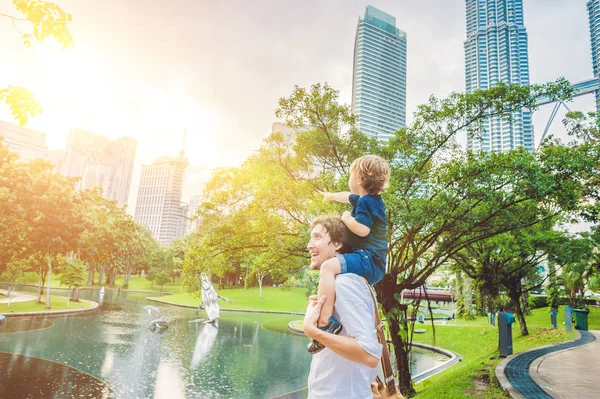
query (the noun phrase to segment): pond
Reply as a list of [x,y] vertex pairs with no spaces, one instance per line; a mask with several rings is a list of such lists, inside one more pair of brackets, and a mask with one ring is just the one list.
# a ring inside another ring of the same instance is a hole
[[[204,311],[197,315],[193,309],[156,305],[171,325],[167,330],[154,332],[147,327],[152,317],[142,308],[150,303],[144,298],[150,294],[107,291],[99,311],[88,315],[59,316],[43,318],[9,318],[0,329],[0,397],[68,398],[72,397],[117,398],[268,398],[305,387],[311,358],[306,350],[307,338],[286,331],[287,323],[299,316],[233,312],[222,312],[218,327],[203,323]],[[424,352],[416,356],[415,373],[431,367],[432,356]],[[81,298],[99,301],[98,290],[81,291]],[[36,292],[34,287],[19,287],[20,291]],[[55,290],[52,295],[60,295],[61,291]]]

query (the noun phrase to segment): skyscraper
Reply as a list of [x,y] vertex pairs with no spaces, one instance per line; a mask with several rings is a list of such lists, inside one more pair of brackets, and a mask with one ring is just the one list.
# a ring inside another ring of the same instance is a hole
[[77,189],[83,190],[96,186],[102,188],[104,197],[115,200],[121,208],[125,206],[128,199],[132,173],[137,144],[136,140],[127,137],[123,137],[115,140],[110,140],[106,137],[79,129],[75,129],[70,132],[65,156],[61,172],[64,176],[73,176],[81,178],[76,185]]
[[38,158],[47,159],[48,157],[48,149],[45,143],[46,134],[14,124],[2,121],[0,121],[0,137],[3,137],[2,145],[7,146],[10,151],[18,154],[21,161],[31,161]]
[[407,34],[396,27],[396,18],[371,6],[367,6],[364,17],[359,19],[356,33],[354,55],[352,104],[352,112],[358,116],[357,128],[366,135],[379,139],[387,140],[400,128],[406,125],[406,79],[407,57]]
[[[523,0],[466,0],[466,23],[467,37],[464,43],[465,55],[466,91],[470,93],[480,89],[487,89],[501,82],[524,85],[529,84],[528,41],[526,29],[524,25]],[[481,132],[475,132],[475,137],[469,136],[467,142],[468,148],[477,151],[508,151],[522,146],[531,151],[534,149],[534,138],[531,111],[524,109],[513,113],[512,119],[495,117],[484,120]]]
[[142,169],[134,217],[137,222],[148,228],[159,243],[168,245],[175,238],[184,235],[187,218],[188,205],[181,202],[184,173],[188,163],[183,148],[178,157],[163,157],[149,165],[143,165]]
[[[587,5],[589,24],[591,45],[592,63],[594,77],[600,77],[600,0],[589,0],[586,5]],[[600,99],[599,92],[596,92],[596,103],[597,111],[600,111]]]

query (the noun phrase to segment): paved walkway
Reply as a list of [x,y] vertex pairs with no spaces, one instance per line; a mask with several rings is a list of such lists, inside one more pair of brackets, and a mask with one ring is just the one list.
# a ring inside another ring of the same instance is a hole
[[[2,297],[0,300],[0,304],[4,303],[8,303],[25,302],[35,300],[37,299],[37,297],[33,295],[17,292],[12,292],[11,294],[11,298],[6,297]],[[0,289],[0,294],[1,292],[4,296],[8,294],[7,290]]]
[[566,399],[570,398],[585,399],[595,399],[600,397],[598,390],[598,379],[600,375],[600,331],[590,331],[597,339],[590,344],[559,352],[554,352],[535,360],[530,367],[530,373],[535,382],[554,398]]
[[[509,393],[511,397],[519,399],[586,398],[599,398],[598,393],[592,394],[593,380],[598,378],[598,370],[590,367],[600,356],[600,341],[596,340],[596,335],[600,336],[597,332],[580,331],[581,337],[576,340],[532,350],[509,357],[497,369],[497,375],[501,384]],[[586,353],[586,360],[580,359],[578,355]],[[556,389],[563,391],[560,395]],[[569,360],[569,366],[565,363]],[[557,358],[549,361],[553,357]],[[572,369],[567,371],[567,367]]]

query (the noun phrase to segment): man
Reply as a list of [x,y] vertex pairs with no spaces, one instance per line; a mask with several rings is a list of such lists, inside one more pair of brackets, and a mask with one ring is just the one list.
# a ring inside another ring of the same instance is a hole
[[[375,325],[374,306],[369,287],[360,276],[353,274],[341,274],[336,277],[336,300],[334,308],[334,316],[344,327],[340,335],[331,334],[316,327],[325,298],[310,297],[303,325],[304,331],[307,336],[322,343],[326,348],[313,356],[308,381],[309,399],[355,398],[362,399],[372,398],[370,384],[375,378],[376,370],[381,356],[382,348],[378,341]],[[315,219],[311,226],[311,238],[307,246],[311,257],[310,269],[318,269],[326,260],[336,256],[343,250],[348,237],[348,231],[341,219],[333,217],[324,217]]]

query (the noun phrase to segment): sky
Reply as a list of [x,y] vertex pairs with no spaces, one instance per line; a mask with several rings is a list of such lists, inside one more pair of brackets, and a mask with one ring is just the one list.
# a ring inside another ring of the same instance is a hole
[[[31,119],[30,127],[46,133],[49,149],[65,149],[69,129],[81,128],[112,138],[128,136],[139,140],[128,211],[133,211],[141,167],[163,156],[176,156],[181,148],[184,127],[187,131],[185,151],[190,163],[184,188],[184,201],[199,193],[213,168],[238,165],[258,147],[276,119],[274,113],[279,98],[289,96],[295,85],[306,86],[325,81],[340,91],[341,103],[351,102],[353,49],[357,21],[367,5],[372,5],[396,17],[397,26],[408,35],[407,118],[409,124],[416,106],[427,101],[430,95],[445,96],[454,91],[464,91],[465,0],[373,0],[369,3],[355,0],[143,0],[56,0],[57,4],[74,17],[70,26],[75,46],[64,51],[51,39],[26,48],[8,19],[0,17],[0,88],[10,84],[29,88],[43,105],[44,114]],[[525,25],[528,33],[531,83],[539,83],[563,77],[575,82],[592,77],[589,31],[585,0],[524,0]],[[547,105],[533,116],[536,140],[540,139],[552,107]],[[575,100],[569,108],[592,111],[594,107],[593,97],[587,96]],[[10,0],[0,0],[0,13],[15,14]],[[0,120],[12,121],[7,107],[0,103]],[[560,131],[560,113],[552,127]]]

